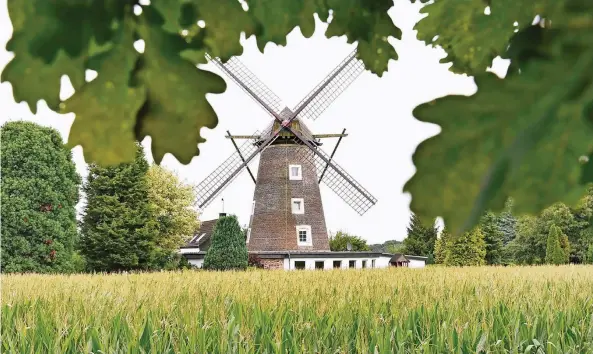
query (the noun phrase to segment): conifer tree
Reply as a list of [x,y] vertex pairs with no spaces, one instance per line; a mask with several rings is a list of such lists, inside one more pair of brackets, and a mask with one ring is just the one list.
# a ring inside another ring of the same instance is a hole
[[587,264],[593,264],[593,243],[592,243],[587,246],[586,251],[584,257],[584,263]]
[[497,216],[493,212],[488,212],[480,219],[480,228],[484,236],[484,240],[486,245],[486,255],[485,259],[487,264],[493,265],[494,264],[502,264],[502,255],[504,239],[504,234],[501,230],[499,225]]
[[65,147],[58,131],[29,122],[17,121],[4,124],[1,128],[1,223],[1,267],[3,272],[66,272],[75,270],[73,264],[74,246],[77,236],[75,207],[79,199],[79,187],[81,180],[75,169],[70,150]]
[[211,245],[206,254],[203,267],[210,270],[243,270],[247,268],[248,262],[248,253],[243,233],[235,215],[221,217],[215,224],[212,234]]
[[547,240],[546,247],[546,258],[545,256],[546,263],[551,264],[559,265],[565,263],[565,254],[561,246],[562,232],[560,228],[553,224],[552,224],[550,228]]
[[563,262],[564,264],[569,263],[571,249],[569,240],[567,235],[563,234],[562,234],[560,238],[560,244],[563,256]]
[[433,224],[429,226],[425,226],[417,215],[412,214],[410,224],[407,229],[407,237],[403,240],[405,254],[413,255],[426,256],[430,258],[433,258],[434,245],[437,238],[437,230],[433,221]]
[[157,255],[155,242],[158,236],[158,227],[149,199],[146,175],[149,167],[142,148],[138,143],[134,162],[107,167],[100,167],[95,164],[90,164],[88,178],[84,188],[87,197],[87,201],[81,226],[81,252],[86,258],[88,270],[101,271],[146,270],[155,268]]
[[497,219],[497,223],[499,228],[503,235],[503,245],[506,245],[510,242],[515,239],[516,235],[517,221],[516,217],[513,214],[513,200],[514,199],[510,198],[506,201],[504,209],[500,214]]
[[435,242],[434,255],[434,259],[436,264],[444,264],[446,257],[447,247],[450,240],[451,236],[446,228],[444,228],[440,235]]
[[485,265],[486,247],[483,234],[479,227],[454,237],[447,243],[446,251],[445,264],[449,266],[470,266]]

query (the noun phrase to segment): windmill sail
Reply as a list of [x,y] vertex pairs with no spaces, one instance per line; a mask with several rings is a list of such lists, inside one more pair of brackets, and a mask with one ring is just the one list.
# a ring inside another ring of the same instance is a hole
[[334,69],[306,96],[296,105],[294,111],[299,113],[299,118],[308,118],[315,121],[333,102],[364,70],[364,64],[360,60],[356,58],[356,50],[354,50]]
[[309,161],[314,162],[317,171],[317,175],[320,176],[324,169],[329,166],[325,172],[322,182],[324,183],[360,215],[365,213],[377,202],[376,198],[332,159],[321,149],[309,149],[311,150],[301,152]]
[[[249,139],[239,146],[239,151],[236,151],[225,160],[199,184],[195,188],[196,198],[198,207],[202,209],[212,202],[217,195],[233,180],[239,175],[241,171],[250,161],[261,148],[255,144],[257,139]],[[255,137],[261,136],[262,132],[258,130],[251,135]],[[269,131],[272,127],[268,126],[263,132]],[[246,163],[244,158],[248,158]]]
[[240,87],[253,99],[258,103],[271,115],[278,114],[284,107],[281,99],[270,89],[237,58],[233,57],[224,64],[219,58],[213,58],[206,53],[206,57],[220,69]]

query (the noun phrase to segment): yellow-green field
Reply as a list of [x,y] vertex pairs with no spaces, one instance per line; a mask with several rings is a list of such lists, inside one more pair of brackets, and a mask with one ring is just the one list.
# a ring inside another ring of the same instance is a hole
[[234,273],[190,271],[179,273],[53,276],[45,275],[2,275],[2,353],[71,353],[75,352],[116,353],[374,353],[593,353],[593,266],[565,266],[564,267],[446,268],[285,272],[281,271],[253,271]]

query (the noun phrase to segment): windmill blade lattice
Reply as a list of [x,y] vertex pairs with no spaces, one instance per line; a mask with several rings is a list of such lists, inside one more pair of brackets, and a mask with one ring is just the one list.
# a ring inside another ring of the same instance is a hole
[[270,89],[237,58],[233,57],[224,64],[219,58],[212,58],[210,55],[206,54],[206,58],[216,65],[220,69],[232,80],[240,87],[254,100],[259,104],[268,112],[266,105],[276,113],[279,113],[284,107],[281,99]]
[[[376,198],[332,159],[326,171],[322,180],[326,185],[342,199],[360,215],[365,213],[377,202]],[[309,149],[303,149],[298,153],[306,157],[308,161],[314,163],[318,177],[328,164],[321,157]],[[320,149],[315,149],[319,154],[324,156],[329,161],[330,157]]]
[[[225,160],[199,184],[194,188],[197,204],[200,209],[204,208],[213,201],[215,197],[240,174],[236,172],[243,164],[243,158],[246,158],[256,152],[259,148],[254,143],[255,139],[251,139],[244,142],[239,148],[240,153],[236,151]],[[261,131],[258,130],[251,135],[255,136],[261,135]],[[271,126],[265,129],[264,131],[270,130]],[[234,175],[231,179],[227,177]]]
[[[296,105],[293,111],[297,112],[300,110],[299,116],[313,120],[317,119],[333,102],[365,69],[363,62],[356,58],[356,50],[354,50],[333,70],[306,96]],[[327,84],[319,93],[319,88]]]

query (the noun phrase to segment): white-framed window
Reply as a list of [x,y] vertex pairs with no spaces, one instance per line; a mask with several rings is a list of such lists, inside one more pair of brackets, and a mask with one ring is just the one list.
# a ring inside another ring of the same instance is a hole
[[302,198],[291,198],[291,209],[293,214],[304,214],[304,199]]
[[249,243],[251,231],[251,228],[248,228],[247,231],[246,243]]
[[297,242],[299,246],[312,246],[311,230],[311,226],[307,225],[298,225],[297,224],[296,229]]
[[252,214],[251,215],[255,214],[254,213],[255,205],[255,201],[256,200],[252,201]]
[[302,169],[301,165],[289,165],[289,180],[302,180]]

